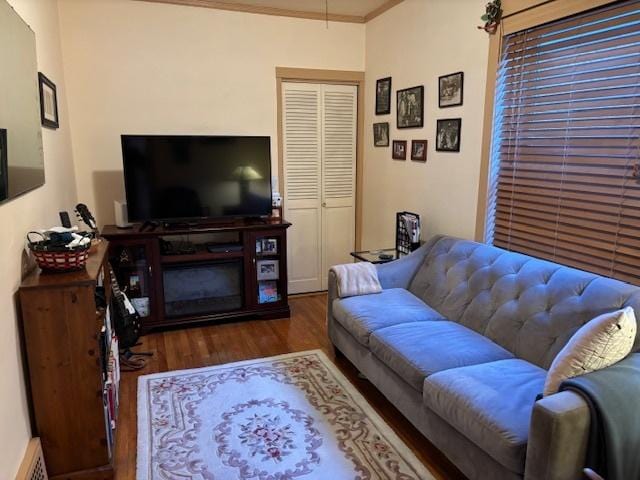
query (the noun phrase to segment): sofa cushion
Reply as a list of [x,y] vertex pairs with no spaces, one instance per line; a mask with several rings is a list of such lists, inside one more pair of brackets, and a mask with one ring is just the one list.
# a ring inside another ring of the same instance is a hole
[[511,353],[479,334],[459,324],[449,321],[438,322],[418,322],[401,324],[377,330],[370,336],[369,347],[373,353],[417,391],[422,392],[425,377],[437,372],[453,368],[505,359],[514,357]]
[[[546,369],[575,332],[588,321],[603,313],[631,306],[640,318],[640,288],[626,283],[480,243],[443,236],[433,244],[411,282],[409,290],[450,320],[458,322],[491,339],[518,357]],[[640,349],[640,335],[636,335],[634,351]]]
[[523,473],[524,469],[530,419],[537,395],[541,393],[546,377],[546,371],[523,360],[517,359],[508,359],[438,372],[425,378],[423,392],[424,404],[504,466],[517,474]]
[[405,289],[396,288],[383,290],[382,293],[357,296],[333,300],[333,311],[335,319],[363,345],[368,347],[370,334],[378,329],[402,323],[444,319],[441,315]]
[[634,310],[630,307],[620,310],[604,314],[593,319],[578,330],[554,360],[548,372],[543,392],[545,396],[557,393],[561,384],[568,379],[606,368],[624,359],[630,352],[636,337],[637,325]]

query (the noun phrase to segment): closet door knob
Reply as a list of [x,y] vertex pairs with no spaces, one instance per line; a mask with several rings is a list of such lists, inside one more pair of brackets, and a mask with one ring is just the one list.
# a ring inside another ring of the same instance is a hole
[[324,207],[326,207],[326,202],[322,202],[321,206]]

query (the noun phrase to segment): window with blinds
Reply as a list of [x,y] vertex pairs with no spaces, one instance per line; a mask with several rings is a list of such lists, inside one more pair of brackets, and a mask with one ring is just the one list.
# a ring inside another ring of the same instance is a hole
[[498,246],[640,285],[640,49],[640,0],[623,2],[504,37],[496,87],[488,206],[487,241]]

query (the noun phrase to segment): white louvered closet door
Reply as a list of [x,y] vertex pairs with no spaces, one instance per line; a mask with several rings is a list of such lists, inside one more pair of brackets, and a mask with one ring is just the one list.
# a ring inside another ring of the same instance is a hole
[[323,85],[322,163],[322,290],[326,289],[328,282],[328,269],[333,265],[351,262],[350,252],[354,250],[355,242],[355,174],[356,152],[357,98],[357,87],[352,85]]
[[355,239],[355,174],[357,107],[357,86],[283,83],[284,211],[285,218],[293,224],[288,234],[289,293],[300,293],[327,289],[327,273],[331,265],[349,262]]
[[322,184],[321,177],[321,97],[322,93],[319,85],[296,83],[283,83],[282,100],[284,179],[284,217],[293,225],[288,229],[287,249],[289,293],[297,293],[322,290],[321,222]]

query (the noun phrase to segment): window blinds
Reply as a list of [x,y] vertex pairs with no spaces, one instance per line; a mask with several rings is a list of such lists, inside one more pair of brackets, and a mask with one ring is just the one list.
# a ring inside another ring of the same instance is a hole
[[640,181],[634,174],[640,159],[640,0],[623,2],[504,37],[496,87],[488,207],[487,240],[495,245],[630,282],[640,285]]

